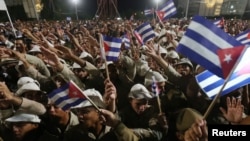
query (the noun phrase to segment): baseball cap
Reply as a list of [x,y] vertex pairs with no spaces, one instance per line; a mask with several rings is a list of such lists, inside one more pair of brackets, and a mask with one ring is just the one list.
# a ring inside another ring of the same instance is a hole
[[178,65],[182,64],[186,64],[192,68],[190,69],[193,69],[193,65],[189,59],[187,58],[183,58],[179,59],[179,60],[175,65],[175,66]]
[[36,52],[40,52],[41,54],[42,50],[41,52],[40,47],[41,46],[35,45],[32,47],[33,48],[29,50],[28,53]]
[[145,77],[144,84],[146,87],[147,87],[153,83],[153,76],[155,78],[155,82],[166,82],[167,80],[167,79],[163,77],[163,75],[156,71],[151,71],[153,70],[149,71],[148,71]]
[[30,77],[23,77],[19,78],[19,79],[17,83],[18,90],[16,91],[15,95],[20,96],[24,93],[28,91],[42,91],[40,90],[40,86],[39,82]]
[[[101,96],[100,92],[94,89],[86,89],[88,90],[84,90],[83,92],[97,107],[104,108],[106,107],[105,103],[103,101],[102,94]],[[83,108],[93,106],[91,102],[88,100],[86,100],[84,101],[79,104],[75,106],[71,107],[71,109]]]
[[12,116],[6,119],[5,121],[8,122],[27,122],[36,123],[40,123],[41,121],[41,120],[37,115],[25,113],[19,112],[16,113]]
[[136,84],[132,86],[130,91],[128,95],[129,98],[138,99],[149,99],[153,98],[153,97],[147,89],[146,87],[141,84],[137,83],[139,84]]
[[179,131],[185,131],[189,128],[190,128],[193,123],[198,119],[202,119],[203,118],[201,114],[202,113],[200,113],[196,110],[192,108],[184,108],[180,110],[177,117],[176,122],[176,129]]

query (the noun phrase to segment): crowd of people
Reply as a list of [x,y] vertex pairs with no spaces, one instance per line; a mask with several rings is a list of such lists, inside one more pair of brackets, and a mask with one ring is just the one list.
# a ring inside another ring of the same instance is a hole
[[[156,36],[142,46],[132,32],[135,28],[146,21],[128,20],[95,20],[73,21],[22,21],[18,20],[13,23],[14,30],[10,22],[0,23],[0,111],[0,136],[2,141],[40,141],[45,140],[50,141],[67,141],[71,140],[80,141],[84,140],[91,141],[97,140],[104,141],[108,140],[131,141],[208,141],[208,135],[207,124],[249,124],[249,102],[248,87],[244,86],[224,96],[220,97],[206,119],[202,118],[212,101],[200,88],[194,77],[206,69],[190,60],[175,50],[191,20],[170,19],[166,22],[160,23],[153,19],[149,21]],[[92,102],[86,100],[65,110],[47,97],[52,91],[65,85],[72,80]],[[131,42],[128,48],[122,43],[118,61],[106,61],[102,59],[99,36],[103,35],[120,38],[126,33]],[[230,35],[234,36],[250,28],[248,21],[236,19],[225,19],[222,29]]]

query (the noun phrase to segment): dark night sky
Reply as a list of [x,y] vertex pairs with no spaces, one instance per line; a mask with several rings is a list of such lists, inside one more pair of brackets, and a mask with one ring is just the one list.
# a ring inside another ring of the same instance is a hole
[[[155,7],[156,4],[153,2],[156,0],[117,0],[118,2],[118,10],[121,15],[124,15],[125,13],[129,13],[132,11],[141,11],[145,9],[146,8],[150,8]],[[78,6],[79,15],[80,14],[87,14],[94,15],[97,10],[96,1],[98,0],[79,0],[80,2]],[[62,1],[64,1],[63,3],[64,9],[67,9],[73,11],[74,9],[74,5],[70,2],[71,0],[56,0],[62,3]],[[161,0],[164,1],[168,1],[166,0]],[[109,0],[105,0],[107,1]]]

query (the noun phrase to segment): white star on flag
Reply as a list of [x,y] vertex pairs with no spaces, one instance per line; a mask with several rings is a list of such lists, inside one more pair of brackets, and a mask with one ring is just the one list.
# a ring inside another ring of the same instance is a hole
[[231,60],[232,60],[231,55],[232,54],[225,54],[225,57],[223,61],[227,62],[228,65]]

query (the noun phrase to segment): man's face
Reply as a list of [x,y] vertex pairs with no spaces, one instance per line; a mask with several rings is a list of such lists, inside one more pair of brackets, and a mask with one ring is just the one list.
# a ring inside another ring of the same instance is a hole
[[131,99],[130,103],[133,110],[139,115],[141,114],[147,109],[148,105],[148,101],[145,99]]
[[15,41],[15,46],[16,50],[22,53],[25,53],[25,49],[26,49],[24,42],[21,40],[19,39]]
[[191,74],[191,69],[189,65],[185,64],[178,64],[180,65],[176,65],[176,71],[183,75],[184,76]]
[[87,107],[74,109],[74,111],[76,114],[80,122],[84,127],[89,128],[96,126],[96,123],[100,122],[100,119],[98,111],[93,107],[91,106],[89,107]]
[[53,104],[48,104],[46,105],[47,111],[51,120],[56,124],[60,124],[60,121],[67,116],[68,116],[68,112],[67,111],[63,111],[62,109],[58,107]]
[[37,123],[21,122],[15,122],[17,123],[13,123],[11,124],[12,130],[14,134],[17,139],[21,139],[31,131],[37,128],[38,128],[38,124]]

